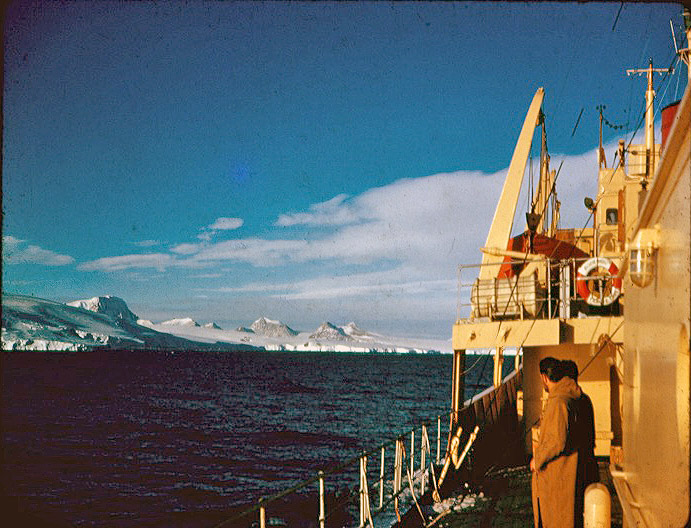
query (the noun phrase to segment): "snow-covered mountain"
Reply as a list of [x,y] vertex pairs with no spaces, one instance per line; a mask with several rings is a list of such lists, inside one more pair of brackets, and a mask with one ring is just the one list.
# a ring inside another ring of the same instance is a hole
[[266,317],[261,317],[250,325],[251,330],[256,334],[262,335],[266,337],[289,337],[298,335],[299,333],[280,321],[267,319]]
[[27,350],[84,350],[106,346],[113,348],[199,348],[205,345],[165,333],[137,324],[137,318],[129,309],[124,301],[116,297],[106,296],[64,304],[27,296],[3,294],[2,299],[2,350],[20,349]]
[[169,320],[159,323],[160,325],[165,326],[172,326],[195,327],[200,327],[199,323],[188,317],[183,318],[177,318]]
[[346,334],[343,328],[336,326],[329,322],[323,322],[314,333],[310,335],[310,339],[330,340],[339,341],[352,341],[354,338]]
[[373,335],[359,328],[354,322],[350,322],[341,328],[345,334],[352,337],[356,339],[363,340],[361,339],[368,340],[373,339]]
[[117,322],[136,325],[138,319],[136,315],[130,311],[124,300],[118,297],[108,295],[106,296],[101,296],[83,300],[78,300],[66,303],[69,306],[79,308],[93,312],[103,314],[110,316]]
[[451,348],[450,340],[428,340],[388,337],[364,331],[354,323],[339,327],[330,323],[324,323],[314,332],[297,332],[284,323],[263,317],[254,322],[250,328],[241,327],[236,330],[223,330],[213,322],[200,327],[192,318],[184,317],[158,323],[139,318],[129,310],[125,301],[116,297],[106,296],[64,304],[20,295],[3,294],[2,299],[2,350],[87,350],[97,347],[123,348],[218,349],[256,349],[298,351],[321,351],[367,353],[449,352]]

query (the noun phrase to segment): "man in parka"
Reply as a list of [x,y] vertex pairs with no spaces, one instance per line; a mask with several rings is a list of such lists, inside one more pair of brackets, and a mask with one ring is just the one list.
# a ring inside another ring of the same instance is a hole
[[576,428],[575,433],[576,439],[575,443],[578,451],[578,467],[576,489],[575,517],[574,528],[581,528],[583,524],[584,498],[585,489],[592,483],[599,481],[599,471],[597,462],[594,454],[595,442],[594,409],[591,400],[578,383],[578,366],[573,360],[563,360],[562,364],[564,375],[569,377],[575,381],[581,391],[581,396],[577,402],[576,413]]
[[540,363],[540,373],[548,398],[541,419],[539,441],[534,450],[534,456],[530,464],[532,472],[532,493],[535,528],[574,528],[575,507],[578,466],[578,454],[575,422],[577,403],[581,395],[581,390],[572,378],[564,376],[564,368],[560,361],[554,358],[544,358]]

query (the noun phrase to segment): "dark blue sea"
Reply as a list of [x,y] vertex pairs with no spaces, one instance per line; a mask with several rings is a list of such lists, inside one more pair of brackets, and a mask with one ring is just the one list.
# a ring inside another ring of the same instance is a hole
[[[60,526],[169,527],[212,527],[263,496],[270,496],[355,456],[448,411],[451,387],[451,356],[260,352],[120,352],[2,354],[2,467],[3,507],[27,525]],[[488,357],[468,374],[466,396],[491,384],[492,360]],[[327,482],[327,489],[347,489],[347,474],[342,482]],[[436,421],[430,429],[430,440],[436,445]]]

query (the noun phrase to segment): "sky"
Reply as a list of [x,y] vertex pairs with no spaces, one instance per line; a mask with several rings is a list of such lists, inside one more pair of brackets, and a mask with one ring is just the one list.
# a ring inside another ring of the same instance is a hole
[[[298,330],[312,330],[325,320],[341,325],[353,320],[364,329],[390,335],[449,338],[458,305],[457,266],[481,261],[480,253],[527,108],[538,87],[545,87],[544,110],[553,169],[563,162],[557,186],[562,206],[562,227],[582,227],[588,218],[582,197],[596,194],[597,105],[605,105],[606,126],[603,133],[610,160],[618,137],[630,138],[638,129],[644,106],[645,78],[626,75],[625,69],[677,65],[674,75],[656,75],[659,108],[681,97],[686,85],[686,67],[676,62],[669,20],[681,36],[681,7],[677,4],[463,3],[111,2],[16,2],[6,9],[4,25],[2,290],[64,302],[101,295],[121,296],[138,316],[157,322],[183,316],[233,329],[263,316],[283,321]],[[527,211],[523,196],[518,215]]]

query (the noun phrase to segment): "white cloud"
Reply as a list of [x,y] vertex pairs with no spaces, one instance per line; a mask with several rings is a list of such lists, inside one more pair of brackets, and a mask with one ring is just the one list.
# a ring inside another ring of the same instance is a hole
[[23,263],[39,264],[47,266],[63,266],[72,264],[75,261],[73,257],[57,253],[53,251],[45,249],[35,245],[24,246],[26,241],[18,239],[12,236],[7,235],[3,237],[3,262],[7,264],[18,264]]
[[133,244],[139,247],[151,247],[156,246],[161,244],[161,242],[157,240],[144,240],[142,241],[134,242]]
[[336,276],[327,276],[293,282],[268,284],[256,282],[233,288],[221,288],[214,291],[233,293],[264,293],[287,300],[295,300],[338,299],[378,295],[390,296],[429,294],[435,292],[453,293],[456,288],[456,279],[429,280],[422,273],[400,267],[395,269],[383,272],[375,272]]
[[207,229],[212,230],[234,230],[240,228],[244,224],[244,220],[240,218],[224,217],[220,217],[212,224],[207,227]]
[[311,205],[309,212],[303,213],[288,213],[280,215],[275,223],[276,226],[285,227],[297,225],[326,226],[332,226],[343,225],[355,222],[361,219],[358,211],[343,202],[349,197],[345,194],[340,194],[327,201]]
[[300,255],[305,251],[309,244],[306,240],[270,240],[255,238],[248,238],[221,242],[206,246],[193,257],[193,261],[197,262],[212,261],[231,261],[246,262],[259,267],[275,266],[301,260]]
[[192,275],[191,278],[198,279],[208,279],[219,278],[223,276],[222,274],[218,273],[207,273],[209,274],[204,274]]
[[[168,267],[213,268],[222,263],[246,263],[259,268],[274,267],[280,272],[285,270],[299,279],[293,283],[287,281],[251,283],[224,290],[230,293],[252,293],[275,296],[288,301],[363,299],[377,295],[395,302],[403,298],[429,304],[441,298],[455,305],[457,265],[480,263],[481,253],[506,173],[504,169],[492,175],[468,170],[396,181],[386,186],[371,189],[352,198],[342,193],[327,201],[311,205],[307,211],[280,215],[275,225],[283,227],[296,226],[318,226],[324,228],[316,232],[301,232],[304,238],[294,239],[244,238],[217,242],[185,243],[172,247],[169,254],[129,255],[99,259],[79,266],[84,270],[117,271],[132,268],[164,269]],[[589,215],[582,205],[582,197],[596,193],[596,159],[594,151],[567,158],[556,184],[562,204],[562,226],[581,227]],[[523,230],[528,197],[522,196],[518,203],[514,234]],[[241,220],[219,219],[208,227],[238,225]],[[321,263],[335,271],[333,276],[326,276]],[[556,169],[562,157],[554,154],[552,164]],[[357,269],[359,273],[343,276],[345,269]],[[608,153],[616,149],[616,145],[606,147]],[[291,235],[290,229],[275,232]],[[206,230],[209,240],[214,232]],[[303,270],[296,266],[309,263]]]
[[[257,267],[280,267],[300,263],[326,261],[373,266],[385,261],[425,274],[435,280],[449,277],[459,263],[477,263],[482,259],[478,248],[483,245],[506,174],[506,169],[493,174],[486,174],[475,171],[459,171],[418,178],[402,179],[385,186],[372,189],[352,198],[343,193],[309,207],[309,212],[281,214],[275,224],[284,227],[303,225],[329,227],[327,231],[309,234],[303,239],[280,239],[248,238],[201,244],[181,244],[171,249],[175,253],[192,257],[178,262],[179,266],[190,267],[200,263],[245,262]],[[562,225],[581,227],[588,215],[582,205],[582,195],[595,194],[595,150],[580,156],[569,157],[560,173],[557,188],[562,199]],[[519,202],[514,232],[523,230],[523,215],[527,207],[527,197],[522,196]],[[561,157],[554,155],[553,166],[558,166]]]
[[6,248],[15,249],[17,246],[25,242],[24,240],[18,239],[15,237],[7,235],[2,236],[3,247]]
[[101,258],[91,261],[86,262],[78,266],[78,269],[85,271],[97,271],[112,272],[130,269],[153,268],[162,271],[174,264],[174,259],[171,255],[162,253],[154,253],[152,254],[138,254]]
[[171,248],[171,252],[182,255],[191,255],[197,253],[203,245],[197,244],[182,243],[184,244],[179,244]]
[[207,242],[211,241],[218,231],[234,230],[238,229],[244,225],[244,220],[240,218],[230,217],[218,217],[215,222],[201,229],[201,232],[197,235],[197,239]]

